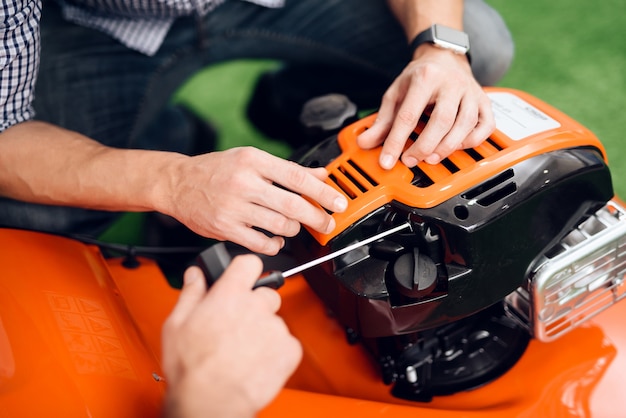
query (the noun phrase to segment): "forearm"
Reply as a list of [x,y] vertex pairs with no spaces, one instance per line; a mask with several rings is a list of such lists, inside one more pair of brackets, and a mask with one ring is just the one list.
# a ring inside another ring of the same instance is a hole
[[81,135],[46,123],[32,121],[16,125],[0,134],[0,195],[28,202],[120,211],[138,211],[159,210],[167,193],[169,179],[168,172],[174,169],[176,161],[184,157],[177,154],[151,151],[112,149]]
[[435,23],[461,30],[463,29],[463,0],[388,0],[389,7],[403,27],[407,36],[407,40],[412,40],[415,36]]

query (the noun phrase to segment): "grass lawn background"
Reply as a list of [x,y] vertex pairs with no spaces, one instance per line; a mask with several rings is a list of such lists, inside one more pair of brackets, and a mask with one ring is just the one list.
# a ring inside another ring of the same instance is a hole
[[557,107],[593,131],[606,146],[616,191],[622,198],[626,198],[626,149],[625,145],[626,123],[626,0],[587,1],[583,0],[527,0],[523,1],[501,0],[489,0],[490,4],[500,11],[510,27],[516,42],[516,58],[510,71],[499,85],[522,89]]
[[[512,33],[516,44],[516,56],[511,69],[499,85],[523,90],[560,109],[592,130],[604,144],[607,150],[615,188],[618,195],[626,199],[626,148],[623,144],[626,133],[626,0],[587,1],[583,0],[488,0],[502,14]],[[252,144],[280,156],[287,156],[290,150],[282,144],[260,136],[244,117],[245,104],[258,74],[277,64],[265,61],[239,61],[217,65],[202,71],[189,80],[179,91],[174,100],[186,103],[200,115],[211,121],[219,131],[221,148]],[[134,235],[127,221],[124,226],[113,227],[112,236]],[[139,215],[131,215],[131,219],[140,219]]]

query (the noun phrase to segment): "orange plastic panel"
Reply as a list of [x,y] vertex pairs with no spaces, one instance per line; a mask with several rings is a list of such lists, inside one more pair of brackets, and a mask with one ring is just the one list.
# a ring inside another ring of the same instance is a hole
[[587,325],[578,328],[556,341],[548,344],[532,341],[519,362],[502,377],[480,388],[447,396],[437,397],[429,403],[414,402],[397,399],[390,394],[390,387],[383,384],[373,360],[360,345],[348,345],[344,332],[328,314],[315,295],[301,278],[289,279],[282,292],[284,302],[281,311],[290,328],[304,346],[304,360],[284,391],[262,416],[273,417],[293,417],[296,410],[298,417],[340,416],[379,417],[385,416],[404,417],[424,416],[433,417],[619,417],[626,405],[626,387],[623,383],[622,371],[626,369],[626,334],[622,326],[626,311],[626,303],[617,304],[598,316]]
[[[546,129],[517,140],[512,139],[497,129],[489,139],[468,152],[475,153],[479,159],[470,164],[469,155],[463,151],[458,151],[448,159],[460,169],[451,171],[443,162],[435,165],[420,162],[417,167],[430,178],[432,184],[426,187],[412,186],[413,172],[400,162],[390,170],[383,170],[378,163],[381,147],[371,150],[360,149],[356,142],[356,137],[374,123],[375,113],[344,128],[338,135],[338,143],[343,153],[325,167],[331,176],[325,182],[350,196],[348,207],[345,212],[332,214],[338,226],[329,234],[322,234],[309,229],[310,233],[321,245],[325,245],[334,237],[374,210],[394,200],[414,208],[431,208],[438,205],[522,161],[534,156],[556,150],[579,147],[595,147],[606,158],[603,146],[593,133],[577,122],[553,107],[522,91],[495,87],[484,89],[489,93],[507,93],[518,99],[522,105],[533,108],[533,112],[542,114],[558,123],[557,127]],[[349,165],[356,165],[377,183],[364,192],[355,192],[355,188],[339,172]],[[425,125],[421,122],[414,131],[419,135]],[[332,180],[341,177],[337,184]],[[405,147],[411,145],[409,139]]]
[[[49,416],[130,417],[159,415],[165,384],[157,378],[161,373],[158,359],[154,353],[154,338],[142,335],[124,297],[112,278],[107,263],[96,248],[67,239],[29,232],[0,229],[0,268],[2,272],[0,284],[0,416]],[[161,277],[153,269],[149,281],[157,286]],[[139,280],[141,275],[137,270],[134,275]]]
[[[30,232],[0,229],[0,416],[158,417],[166,383],[160,379],[160,326],[176,301],[177,291],[170,288],[155,265],[146,259],[138,269],[125,269],[117,259],[104,260],[97,249],[68,239]],[[383,384],[373,360],[360,345],[349,345],[343,332],[302,278],[289,278],[280,292],[284,300],[280,313],[304,347],[304,361],[275,401],[260,414],[264,417],[317,417],[321,416],[404,417],[620,417],[626,407],[626,387],[623,383],[623,372],[626,368],[626,333],[623,326],[626,303],[617,304],[560,339],[549,344],[533,341],[518,363],[502,377],[477,389],[437,398],[427,404],[396,399],[390,393],[390,387]]]

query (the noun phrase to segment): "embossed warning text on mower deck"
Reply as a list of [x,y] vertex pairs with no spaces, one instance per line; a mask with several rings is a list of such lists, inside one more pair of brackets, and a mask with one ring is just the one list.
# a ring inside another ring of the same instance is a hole
[[524,100],[513,94],[505,92],[493,92],[488,94],[491,101],[497,129],[513,140],[520,140],[535,134],[559,127],[560,123]]

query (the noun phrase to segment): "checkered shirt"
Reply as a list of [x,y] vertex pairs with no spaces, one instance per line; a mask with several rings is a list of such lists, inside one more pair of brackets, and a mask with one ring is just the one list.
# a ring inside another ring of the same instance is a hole
[[[69,0],[62,3],[62,11],[65,19],[81,25],[99,30],[109,35],[128,47],[150,56],[156,53],[176,18],[195,14],[204,15],[226,0]],[[40,34],[39,30],[42,8],[41,0],[2,0],[2,13],[0,23],[0,40],[2,44],[0,54],[0,132],[18,123],[31,119],[34,115],[32,104],[34,87],[39,64]],[[281,7],[285,0],[245,0],[268,7]]]

